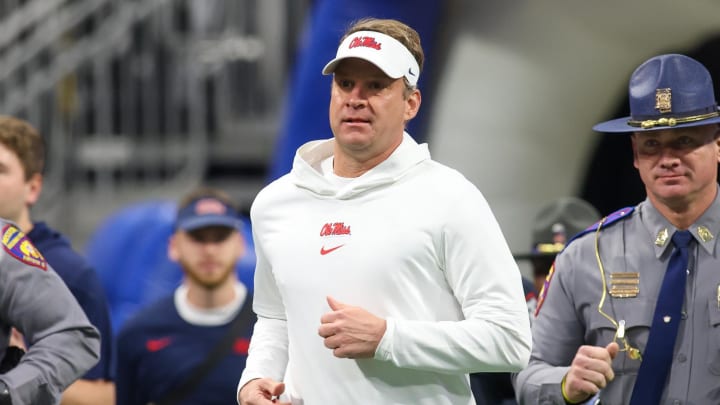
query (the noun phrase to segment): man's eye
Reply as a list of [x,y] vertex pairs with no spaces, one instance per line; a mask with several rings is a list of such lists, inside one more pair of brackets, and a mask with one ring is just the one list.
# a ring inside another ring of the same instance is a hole
[[347,88],[352,86],[352,82],[349,80],[338,80],[338,85],[343,88]]
[[678,139],[678,143],[682,145],[686,145],[691,144],[693,143],[693,139],[689,137],[682,137]]

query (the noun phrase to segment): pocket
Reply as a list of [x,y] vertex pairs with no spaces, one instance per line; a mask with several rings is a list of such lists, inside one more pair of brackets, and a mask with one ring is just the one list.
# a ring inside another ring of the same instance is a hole
[[720,375],[720,305],[718,305],[718,301],[711,297],[708,302],[709,324],[710,328],[708,342],[708,352],[709,370],[714,375]]
[[[625,320],[625,336],[629,346],[644,352],[646,346],[653,315],[654,303],[635,299],[612,299],[607,301],[603,307],[605,312],[619,324],[621,320]],[[617,328],[604,316],[597,311],[597,306],[595,306],[588,331],[587,341],[594,345],[603,347],[610,343],[615,337]],[[613,361],[613,369],[616,374],[636,374],[641,363],[638,359],[632,359],[626,351],[621,351]],[[615,339],[621,350],[625,350],[625,345],[622,339]]]

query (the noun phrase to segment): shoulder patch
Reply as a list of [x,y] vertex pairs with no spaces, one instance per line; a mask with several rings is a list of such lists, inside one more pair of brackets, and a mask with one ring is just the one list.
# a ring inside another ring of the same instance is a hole
[[26,235],[15,226],[8,224],[2,230],[2,245],[4,249],[9,255],[26,264],[32,266],[37,267],[43,270],[47,270],[47,262],[38,250],[32,243]]
[[[623,208],[612,213],[575,235],[569,240],[565,247],[566,248],[576,239],[588,233],[597,231],[601,224],[603,228],[607,227],[624,219],[629,218],[631,213],[632,213],[636,207],[632,206]],[[537,317],[547,294],[555,269],[555,263],[553,262],[544,283],[538,298],[537,306],[535,312],[535,316]]]

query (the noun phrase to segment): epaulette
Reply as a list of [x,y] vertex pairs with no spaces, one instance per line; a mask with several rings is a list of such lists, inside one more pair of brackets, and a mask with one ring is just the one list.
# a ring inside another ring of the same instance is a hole
[[[574,240],[584,235],[598,230],[601,226],[604,228],[612,225],[626,218],[629,218],[635,207],[626,207],[616,211],[603,218],[582,231],[575,235],[568,241],[563,250],[567,248]],[[537,317],[546,297],[552,279],[555,271],[555,262],[553,261],[539,295],[534,317]]]
[[576,239],[588,233],[592,232],[597,231],[600,226],[605,228],[614,224],[622,220],[630,217],[630,215],[634,210],[636,206],[630,206],[618,210],[599,220],[584,230],[573,236],[566,244],[565,248]]

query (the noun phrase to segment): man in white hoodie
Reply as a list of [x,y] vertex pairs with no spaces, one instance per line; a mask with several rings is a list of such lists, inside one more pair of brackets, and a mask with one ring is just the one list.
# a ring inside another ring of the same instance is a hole
[[418,32],[396,20],[363,19],[353,25],[343,37],[336,56],[322,71],[333,76],[329,117],[334,139],[312,141],[298,149],[291,172],[260,191],[250,211],[257,256],[254,309],[258,316],[251,342],[249,357],[238,386],[238,402],[244,405],[361,403],[366,404],[474,404],[467,375],[471,372],[518,371],[528,363],[531,342],[530,331],[520,274],[498,224],[481,192],[458,172],[431,160],[426,144],[418,145],[405,130],[406,123],[417,115],[422,99],[417,83],[424,60]]

